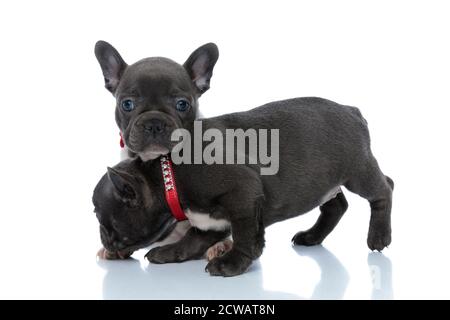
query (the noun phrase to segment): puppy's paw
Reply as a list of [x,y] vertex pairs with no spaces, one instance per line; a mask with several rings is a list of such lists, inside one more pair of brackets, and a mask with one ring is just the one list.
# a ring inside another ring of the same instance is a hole
[[372,251],[377,250],[377,251],[381,251],[391,243],[391,232],[390,228],[381,228],[377,230],[370,229],[367,241],[368,246]]
[[97,256],[101,259],[110,260],[123,260],[127,259],[131,256],[133,252],[131,251],[120,251],[114,252],[106,250],[108,249],[102,248],[97,252]]
[[177,251],[175,246],[169,245],[165,245],[167,246],[156,247],[150,250],[145,256],[145,257],[149,262],[159,264],[176,262],[180,262],[184,260],[180,252]]
[[292,239],[292,243],[296,245],[311,246],[322,244],[323,238],[321,237],[316,233],[309,230],[306,231],[301,231],[296,234],[295,235]]
[[225,239],[225,240],[218,242],[209,248],[206,253],[206,257],[207,261],[211,261],[213,259],[217,257],[223,256],[223,255],[228,252],[232,249],[233,242],[229,239]]
[[235,276],[244,273],[248,269],[252,262],[252,260],[238,251],[232,249],[232,250],[222,256],[213,259],[206,265],[205,271],[209,272],[213,276],[225,276],[223,277]]

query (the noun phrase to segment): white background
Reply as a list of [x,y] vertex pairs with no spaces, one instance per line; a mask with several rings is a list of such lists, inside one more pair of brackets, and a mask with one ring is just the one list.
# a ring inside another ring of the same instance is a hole
[[[2,1],[0,5],[1,174],[0,261],[0,298],[311,298],[450,298],[449,216],[448,193],[450,78],[450,8],[446,1],[200,1],[110,1]],[[114,121],[114,98],[104,89],[101,72],[93,53],[94,44],[99,38],[113,43],[128,63],[150,56],[167,56],[181,63],[201,44],[212,41],[219,45],[220,55],[209,90],[201,99],[201,110],[208,116],[248,109],[270,101],[300,96],[320,96],[344,104],[358,106],[369,122],[374,152],[384,172],[395,180],[393,215],[393,244],[382,254],[370,254],[366,244],[370,208],[365,200],[346,192],[350,207],[342,221],[320,248],[292,248],[289,241],[295,232],[308,228],[316,219],[318,211],[268,228],[266,251],[245,275],[231,279],[213,278],[202,271],[206,261],[167,265],[148,265],[143,259],[144,250],[134,254],[135,260],[123,262],[97,262],[95,255],[100,245],[97,223],[91,202],[92,191],[105,169],[119,161],[118,130]]]

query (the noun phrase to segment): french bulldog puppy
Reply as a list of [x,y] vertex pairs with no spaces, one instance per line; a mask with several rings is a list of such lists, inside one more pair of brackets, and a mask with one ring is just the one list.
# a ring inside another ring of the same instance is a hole
[[95,54],[102,70],[106,89],[112,93],[116,99],[115,120],[121,132],[124,145],[131,156],[139,155],[143,161],[152,160],[171,151],[174,143],[170,141],[170,135],[173,130],[179,128],[184,128],[198,117],[198,98],[209,89],[214,67],[218,59],[219,52],[217,46],[213,43],[208,43],[200,47],[192,53],[183,65],[177,63],[167,58],[159,57],[152,57],[143,59],[131,65],[127,64],[115,48],[105,41],[98,41],[95,46]]
[[[217,46],[213,43],[208,43],[200,47],[191,54],[183,65],[162,57],[151,57],[143,59],[129,66],[114,47],[105,41],[98,41],[95,46],[95,54],[103,73],[106,88],[116,99],[115,119],[121,133],[123,146],[121,159],[125,159],[139,155],[144,161],[151,160],[169,152],[171,148],[169,137],[170,132],[175,128],[183,128],[200,116],[198,100],[201,95],[209,89],[210,81],[219,54]],[[161,241],[165,243],[171,242],[188,230],[189,222],[179,222],[170,235]],[[103,258],[114,259],[124,258],[128,255],[120,255],[101,249],[98,255]],[[221,252],[225,245],[219,243],[209,251],[208,256]]]
[[[393,181],[382,173],[371,151],[367,123],[357,108],[342,105],[320,98],[299,98],[267,104],[249,111],[225,115],[202,120],[204,130],[215,128],[224,134],[226,129],[279,129],[279,169],[274,175],[260,175],[263,164],[173,164],[180,204],[193,226],[179,242],[154,248],[147,253],[146,258],[153,263],[179,262],[201,257],[210,246],[223,239],[231,232],[233,240],[233,247],[222,256],[213,258],[205,268],[211,275],[234,276],[245,272],[254,260],[261,255],[264,245],[264,229],[271,224],[303,214],[319,206],[321,213],[315,225],[307,231],[298,232],[292,239],[294,244],[307,246],[320,244],[335,227],[349,205],[339,187],[343,186],[370,202],[371,214],[367,243],[371,250],[381,250],[391,243],[391,212]],[[107,250],[125,256],[134,250],[161,238],[173,228],[175,219],[171,215],[165,198],[161,164],[157,161],[144,162],[139,158],[122,162],[112,168],[102,178],[95,189],[93,199],[96,214],[101,226],[102,242]],[[187,128],[192,135],[195,126],[191,125]]]

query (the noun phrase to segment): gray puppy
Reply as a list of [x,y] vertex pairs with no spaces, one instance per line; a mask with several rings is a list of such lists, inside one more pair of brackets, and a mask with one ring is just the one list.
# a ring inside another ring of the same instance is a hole
[[213,43],[205,44],[193,52],[182,66],[168,58],[158,57],[152,57],[143,59],[131,65],[126,63],[115,48],[105,41],[97,41],[95,48],[95,54],[101,67],[105,82],[105,87],[116,97],[116,107],[115,116],[117,124],[121,131],[123,141],[131,156],[137,154],[145,161],[154,159],[170,152],[173,146],[170,140],[170,133],[177,128],[184,128],[198,117],[198,98],[208,90],[214,67],[219,55],[217,46]]
[[[146,256],[150,262],[159,263],[178,262],[201,257],[208,247],[227,236],[231,232],[234,241],[233,248],[224,255],[211,260],[206,268],[211,275],[232,276],[245,272],[254,260],[261,255],[264,245],[264,229],[271,224],[303,214],[319,206],[321,213],[315,225],[309,230],[297,233],[292,239],[293,243],[300,245],[315,245],[321,243],[337,224],[347,208],[347,201],[338,187],[342,186],[368,200],[372,209],[367,244],[371,250],[381,250],[391,243],[391,225],[390,216],[392,200],[393,181],[382,173],[370,149],[370,139],[366,122],[357,108],[341,105],[321,98],[298,98],[268,104],[248,111],[202,120],[203,129],[215,128],[223,132],[227,129],[279,129],[279,171],[274,175],[260,175],[261,164],[252,165],[188,164],[173,165],[181,205],[193,226],[179,242],[151,249]],[[144,162],[138,158],[125,161],[112,168],[101,179],[94,191],[93,201],[100,224],[102,241],[106,249],[111,252],[120,252],[120,256],[128,256],[133,251],[161,238],[173,228],[174,221],[164,197],[164,184],[159,161]],[[187,127],[192,134],[193,124]]]

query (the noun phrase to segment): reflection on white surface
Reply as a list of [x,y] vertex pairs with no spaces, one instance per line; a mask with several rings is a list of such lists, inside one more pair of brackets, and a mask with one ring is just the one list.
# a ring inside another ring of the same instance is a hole
[[[103,299],[110,299],[302,299],[306,298],[315,299],[340,299],[344,297],[350,277],[347,271],[340,261],[328,250],[320,245],[313,247],[294,247],[294,252],[300,256],[312,259],[317,265],[321,274],[310,296],[303,296],[290,292],[266,290],[263,286],[264,279],[261,265],[257,260],[247,273],[238,277],[226,278],[211,277],[205,272],[198,272],[206,265],[203,260],[174,264],[159,265],[149,264],[136,259],[132,259],[125,261],[113,261],[99,260],[98,265],[106,271],[103,280]],[[372,298],[377,299],[392,299],[391,270],[391,264],[389,259],[381,254],[371,253],[368,260],[370,270],[376,269],[376,278],[373,283]]]
[[316,262],[320,270],[320,280],[316,285],[313,293],[310,298],[315,299],[342,299],[346,290],[349,280],[349,276],[347,271],[340,261],[329,251],[322,246],[306,247],[300,246],[302,247],[294,247],[294,249],[299,255],[311,258]]
[[373,284],[372,295],[372,299],[376,300],[385,299],[393,299],[392,276],[392,264],[389,258],[378,252],[373,252],[368,255],[368,263],[372,278]]

